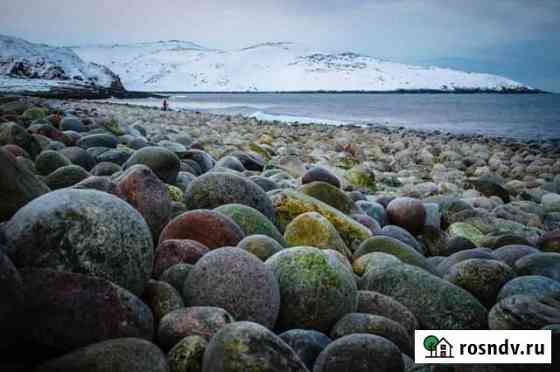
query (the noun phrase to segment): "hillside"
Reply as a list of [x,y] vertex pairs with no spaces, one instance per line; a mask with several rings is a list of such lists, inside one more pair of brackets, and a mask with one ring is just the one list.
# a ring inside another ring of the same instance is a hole
[[43,96],[72,97],[108,97],[122,94],[124,89],[118,76],[105,67],[91,62],[84,62],[75,52],[68,48],[53,47],[42,44],[37,44],[13,37],[0,35],[0,92],[24,94]]
[[149,43],[82,46],[71,48],[84,60],[104,65],[119,75],[127,89],[137,91],[261,92],[294,91],[406,91],[429,90],[452,92],[465,90],[496,91],[531,91],[529,87],[504,77],[487,74],[471,73],[436,67],[422,67],[390,62],[351,52],[334,54],[325,53],[293,43],[266,43],[230,51],[207,48],[194,43],[175,40]]

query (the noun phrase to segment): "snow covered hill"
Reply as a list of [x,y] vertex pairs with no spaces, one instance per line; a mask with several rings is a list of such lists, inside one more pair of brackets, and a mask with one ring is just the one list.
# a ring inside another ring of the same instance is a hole
[[532,89],[507,78],[486,74],[470,73],[435,67],[421,67],[389,62],[354,53],[327,54],[293,43],[266,43],[230,51],[211,49],[190,42],[180,41],[165,41],[149,43],[81,46],[72,48],[82,59],[104,65],[119,75],[127,89],[137,91],[194,91],[233,92],[261,91],[376,91],[419,90],[457,91],[468,90],[499,91],[526,91]]
[[119,78],[106,67],[89,62],[85,62],[74,52],[68,48],[53,47],[42,44],[36,44],[14,37],[0,35],[0,92],[29,94],[48,96],[85,97],[99,97],[117,95],[124,90]]

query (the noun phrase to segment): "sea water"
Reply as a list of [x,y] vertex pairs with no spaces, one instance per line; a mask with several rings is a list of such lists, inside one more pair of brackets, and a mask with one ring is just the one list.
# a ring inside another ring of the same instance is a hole
[[[310,122],[342,125],[346,124],[400,126],[424,130],[437,130],[454,133],[475,134],[531,140],[560,140],[560,94],[387,94],[295,93],[286,94],[278,93],[242,93],[230,94],[226,93],[196,94],[184,93],[173,95],[169,98],[171,108],[192,110],[222,114],[234,115],[238,114],[265,120],[284,122]],[[159,99],[126,100],[126,102],[156,106],[161,104]]]

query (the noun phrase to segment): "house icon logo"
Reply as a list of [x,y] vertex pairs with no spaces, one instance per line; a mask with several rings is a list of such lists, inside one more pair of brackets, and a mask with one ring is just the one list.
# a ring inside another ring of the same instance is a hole
[[453,352],[452,354],[453,345],[444,338],[439,339],[439,338],[433,335],[425,337],[423,344],[424,348],[429,352],[429,355],[426,355],[426,358],[453,358]]

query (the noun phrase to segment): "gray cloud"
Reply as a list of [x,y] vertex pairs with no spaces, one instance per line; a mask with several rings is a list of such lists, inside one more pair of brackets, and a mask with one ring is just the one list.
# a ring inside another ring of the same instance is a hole
[[[522,56],[527,43],[540,43],[544,46],[560,43],[560,0],[381,0],[377,1],[359,0],[162,0],[95,0],[3,0],[0,4],[0,32],[19,36],[30,40],[61,45],[93,43],[148,41],[167,39],[183,39],[218,48],[239,48],[258,42],[284,40],[296,41],[333,51],[352,50],[378,57],[407,62],[438,60],[453,58],[481,61],[490,53],[495,58],[505,46],[519,46]],[[528,56],[538,66],[533,47]],[[558,56],[560,52],[554,47],[549,53]],[[521,58],[516,58],[515,63],[527,63]],[[504,53],[504,64],[511,62]]]

